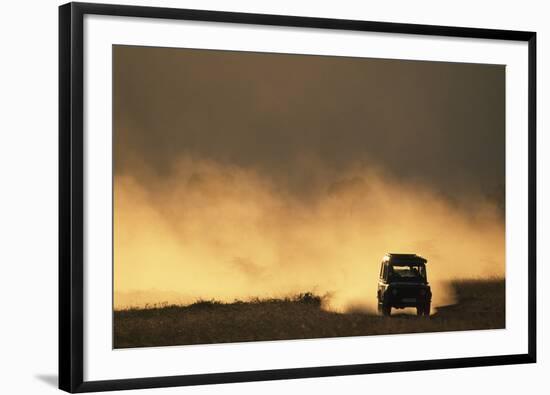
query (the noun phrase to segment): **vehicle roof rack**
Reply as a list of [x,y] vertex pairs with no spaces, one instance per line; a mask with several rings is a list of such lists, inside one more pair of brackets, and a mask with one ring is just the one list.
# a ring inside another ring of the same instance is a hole
[[386,253],[383,260],[385,261],[389,261],[393,263],[427,263],[427,259],[424,258],[416,254],[406,253]]

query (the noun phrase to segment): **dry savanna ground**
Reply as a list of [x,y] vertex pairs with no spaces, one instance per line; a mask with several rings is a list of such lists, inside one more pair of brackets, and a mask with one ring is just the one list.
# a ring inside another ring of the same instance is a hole
[[457,304],[437,308],[430,318],[417,317],[411,314],[403,314],[401,310],[393,310],[392,317],[383,317],[375,314],[362,312],[340,313],[323,310],[321,297],[308,293],[284,299],[262,299],[224,303],[213,301],[200,301],[187,306],[165,306],[141,309],[127,309],[114,312],[114,348],[121,348],[255,341],[301,339],[408,333],[489,329],[505,328],[505,281],[501,279],[484,280],[464,280],[451,282],[456,295]]

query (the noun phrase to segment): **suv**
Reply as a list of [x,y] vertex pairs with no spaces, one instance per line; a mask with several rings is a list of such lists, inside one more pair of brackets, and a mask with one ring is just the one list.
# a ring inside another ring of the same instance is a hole
[[377,291],[378,307],[378,312],[386,316],[390,316],[392,308],[401,309],[407,307],[416,307],[418,316],[429,316],[430,314],[432,293],[427,278],[426,266],[427,260],[415,254],[403,254],[387,253],[383,259],[381,265]]

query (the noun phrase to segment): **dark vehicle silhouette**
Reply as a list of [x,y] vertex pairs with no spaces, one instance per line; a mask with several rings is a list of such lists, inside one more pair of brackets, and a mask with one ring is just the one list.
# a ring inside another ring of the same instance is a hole
[[415,254],[403,254],[389,253],[384,256],[381,265],[377,291],[378,307],[378,312],[386,316],[390,316],[392,308],[402,309],[408,307],[416,307],[418,316],[430,316],[432,292],[428,281],[426,267],[427,260],[424,258]]

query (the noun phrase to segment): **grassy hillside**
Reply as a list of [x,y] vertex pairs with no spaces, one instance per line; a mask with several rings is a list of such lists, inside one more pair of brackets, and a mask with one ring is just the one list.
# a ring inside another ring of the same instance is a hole
[[342,314],[326,311],[321,308],[321,298],[309,293],[298,295],[294,298],[255,300],[245,302],[223,303],[212,301],[200,301],[188,306],[172,306],[114,311],[114,348],[120,348],[233,342],[354,336],[387,334],[505,328],[505,284],[504,280],[482,280],[457,281],[452,283],[459,303],[451,306],[441,307],[428,319],[402,313],[394,309],[392,318],[358,312]]

